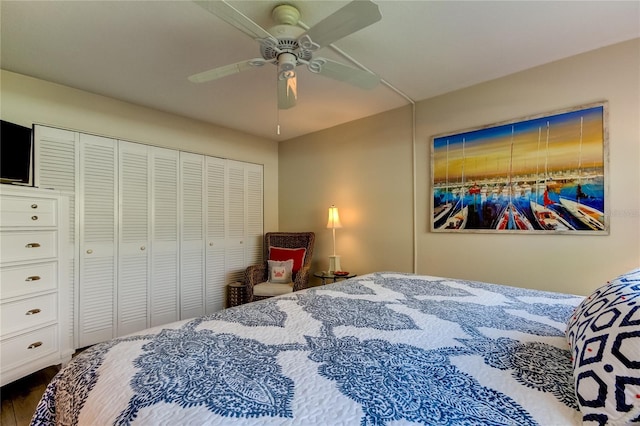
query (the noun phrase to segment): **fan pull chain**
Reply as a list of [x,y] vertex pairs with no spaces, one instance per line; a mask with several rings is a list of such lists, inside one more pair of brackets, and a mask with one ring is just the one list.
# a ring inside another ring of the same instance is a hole
[[[277,110],[276,117],[277,125],[276,132],[278,136],[281,134],[280,129],[280,109],[278,105],[276,105],[276,112]],[[277,83],[276,81],[276,98],[278,95],[278,91],[277,93],[278,88]]]
[[277,130],[276,128],[277,135],[280,135],[280,116],[279,112],[280,110],[278,106],[277,109]]

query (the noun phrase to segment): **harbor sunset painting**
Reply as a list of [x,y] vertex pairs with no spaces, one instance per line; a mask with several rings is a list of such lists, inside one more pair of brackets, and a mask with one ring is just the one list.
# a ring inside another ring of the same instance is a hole
[[600,102],[556,112],[454,133],[434,136],[431,148],[432,200],[431,211],[431,229],[435,232],[553,233],[607,235],[609,230],[606,193],[608,148],[608,103]]

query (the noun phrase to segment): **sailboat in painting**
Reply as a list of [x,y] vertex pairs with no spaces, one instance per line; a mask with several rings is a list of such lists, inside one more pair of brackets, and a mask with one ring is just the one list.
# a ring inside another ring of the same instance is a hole
[[468,214],[468,206],[463,206],[462,196],[460,202],[456,205],[461,205],[461,208],[447,218],[444,224],[439,229],[463,229],[466,225]]
[[529,220],[517,207],[513,202],[514,186],[512,182],[513,166],[513,148],[514,126],[512,126],[510,154],[508,189],[509,200],[507,205],[498,217],[497,223],[495,229],[500,230],[533,230],[534,228]]
[[584,120],[581,116],[580,125],[580,138],[578,166],[578,181],[576,189],[576,199],[574,200],[564,197],[560,197],[560,203],[575,217],[591,229],[597,231],[601,231],[605,230],[604,217],[604,213],[597,209],[580,202],[581,198],[585,198],[587,196],[582,193],[582,181],[582,153],[583,131],[583,124]]
[[465,140],[463,137],[462,144],[462,158],[461,181],[461,186],[459,194],[459,198],[457,202],[450,212],[443,224],[439,226],[439,229],[463,229],[466,225],[468,214],[468,206],[464,205],[465,189],[464,173],[465,157]]
[[575,229],[560,215],[553,210],[532,200],[531,199],[530,204],[532,212],[539,226],[544,230],[571,230]]
[[[543,197],[543,205],[534,200],[530,200],[530,206],[534,217],[538,225],[544,230],[571,230],[575,229],[557,212],[548,206],[555,204],[548,196],[548,190],[545,186]],[[549,132],[550,128],[549,121],[546,122],[546,141],[545,154],[544,177],[545,184],[549,179],[548,171]],[[539,195],[540,181],[536,182],[536,200],[539,200]],[[539,126],[538,143],[538,153],[541,137],[541,129]],[[537,169],[535,174],[539,176]]]
[[498,230],[532,230],[534,229],[530,221],[526,217],[525,215],[521,213],[515,205],[510,201],[507,206],[503,211],[498,221],[496,228]]
[[449,178],[448,174],[449,160],[449,141],[447,140],[445,179],[444,196],[444,203],[438,205],[434,207],[433,216],[434,214],[433,221],[434,225],[438,226],[443,220],[451,211],[453,207],[453,203],[448,199],[449,195]]
[[583,223],[593,230],[600,231],[605,230],[604,221],[604,213],[594,208],[588,206],[577,201],[575,201],[565,198],[560,198],[561,204],[573,215]]

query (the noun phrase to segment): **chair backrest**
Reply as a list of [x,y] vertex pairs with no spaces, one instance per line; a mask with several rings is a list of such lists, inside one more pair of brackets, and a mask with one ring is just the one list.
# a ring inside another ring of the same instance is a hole
[[315,232],[270,232],[265,234],[264,238],[265,242],[264,247],[264,255],[265,263],[269,256],[269,247],[290,248],[305,248],[306,250],[303,266],[309,266],[311,263],[315,240]]

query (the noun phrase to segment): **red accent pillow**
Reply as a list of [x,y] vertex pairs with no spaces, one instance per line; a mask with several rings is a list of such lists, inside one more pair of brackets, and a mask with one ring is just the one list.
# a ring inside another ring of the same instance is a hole
[[284,261],[291,259],[293,259],[293,267],[292,271],[295,273],[303,266],[304,260],[306,253],[306,248],[299,248],[295,249],[275,247],[271,246],[269,249],[269,260]]

